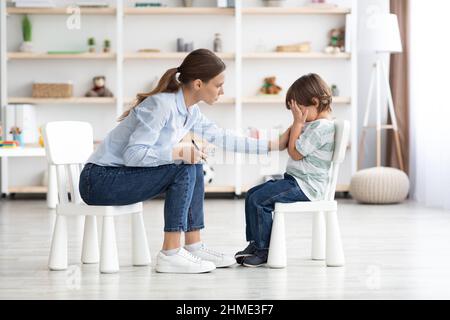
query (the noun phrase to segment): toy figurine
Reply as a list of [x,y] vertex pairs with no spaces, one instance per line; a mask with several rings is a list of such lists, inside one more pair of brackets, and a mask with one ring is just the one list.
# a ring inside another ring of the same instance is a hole
[[345,28],[338,28],[330,30],[329,35],[329,45],[325,48],[325,52],[330,54],[344,52],[345,50]]
[[109,89],[105,87],[105,77],[103,76],[98,76],[93,78],[93,82],[94,86],[91,90],[87,92],[85,96],[88,97],[113,97],[112,93]]
[[260,91],[263,94],[277,95],[282,89],[280,86],[276,85],[276,77],[272,76],[273,77],[268,77],[264,79],[264,83]]

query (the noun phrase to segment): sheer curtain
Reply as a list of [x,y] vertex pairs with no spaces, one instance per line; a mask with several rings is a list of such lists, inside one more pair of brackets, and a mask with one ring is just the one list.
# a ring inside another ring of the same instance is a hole
[[450,69],[450,46],[447,35],[450,29],[450,0],[410,0],[410,96],[411,116],[410,120],[411,150],[410,168],[412,185],[411,194],[413,198],[419,202],[428,206],[450,209]]

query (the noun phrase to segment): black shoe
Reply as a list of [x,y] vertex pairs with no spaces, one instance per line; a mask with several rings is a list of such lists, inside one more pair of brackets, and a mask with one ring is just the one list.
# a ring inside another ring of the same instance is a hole
[[266,264],[268,259],[268,249],[263,249],[261,250],[257,250],[254,255],[248,256],[244,258],[243,265],[247,267],[257,267],[262,266]]
[[243,250],[236,253],[235,256],[236,261],[238,264],[242,264],[244,260],[245,257],[252,256],[257,250],[256,245],[255,247],[254,242],[250,242],[248,246]]

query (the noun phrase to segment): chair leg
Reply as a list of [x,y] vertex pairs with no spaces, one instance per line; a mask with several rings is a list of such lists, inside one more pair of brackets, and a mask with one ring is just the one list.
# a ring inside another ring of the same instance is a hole
[[325,221],[324,212],[314,212],[313,215],[312,239],[312,260],[325,260],[326,254],[325,247],[326,249],[326,225]]
[[267,265],[271,268],[285,268],[287,264],[286,253],[285,225],[284,220],[284,213],[280,212],[274,212],[273,224],[272,226],[270,243],[268,259]]
[[97,230],[97,225],[96,216],[85,216],[84,231],[82,251],[82,255],[81,259],[82,263],[87,264],[91,264],[98,263],[99,261],[98,237]]
[[101,247],[100,266],[100,273],[115,273],[119,271],[119,267],[117,249],[114,220],[114,216],[103,216],[102,237]]
[[68,265],[68,257],[67,253],[68,249],[67,230],[67,222],[65,216],[57,215],[56,218],[55,225],[53,233],[51,246],[49,258],[48,266],[50,270],[63,270],[67,269]]
[[144,225],[143,217],[142,212],[132,214],[132,258],[134,266],[145,266],[150,264],[151,260],[150,252],[148,246],[146,231]]
[[56,168],[53,164],[48,166],[47,177],[47,183],[48,187],[47,196],[47,207],[51,209],[55,209],[58,202],[58,190],[57,185]]
[[344,266],[345,262],[344,254],[342,244],[339,227],[336,211],[331,211],[326,213],[326,262],[327,266],[332,267],[339,267]]

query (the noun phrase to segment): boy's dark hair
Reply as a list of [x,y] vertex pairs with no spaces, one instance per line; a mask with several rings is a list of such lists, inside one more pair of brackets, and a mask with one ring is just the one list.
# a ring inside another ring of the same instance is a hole
[[318,113],[325,111],[331,111],[332,95],[331,90],[324,80],[318,75],[313,73],[311,73],[301,77],[294,82],[288,90],[286,96],[286,101],[285,101],[287,109],[290,109],[289,104],[290,101],[293,100],[299,104],[305,106],[315,105],[313,98],[317,98],[319,102],[318,109]]

